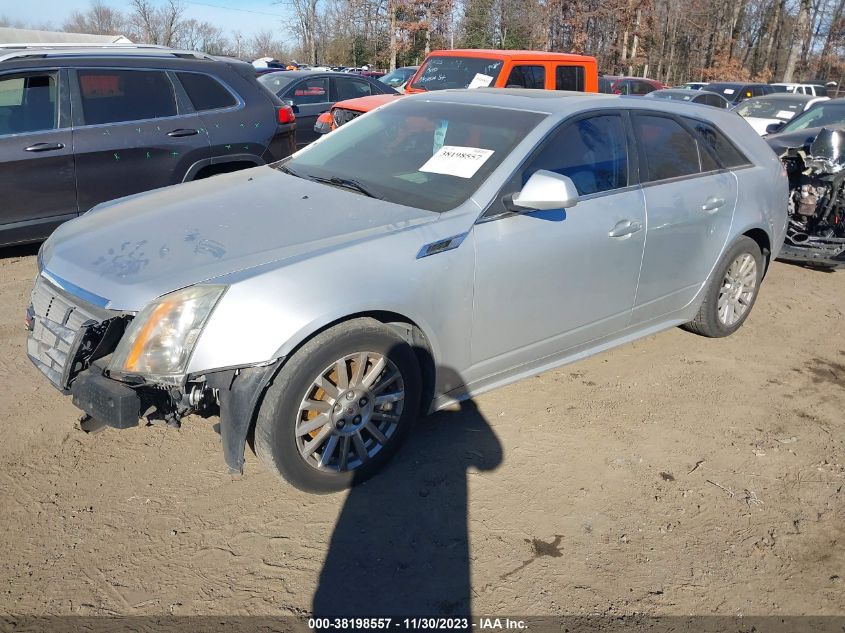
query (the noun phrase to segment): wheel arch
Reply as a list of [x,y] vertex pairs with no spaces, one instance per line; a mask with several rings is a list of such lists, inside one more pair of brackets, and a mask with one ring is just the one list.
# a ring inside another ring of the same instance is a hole
[[770,264],[771,256],[771,239],[768,232],[761,228],[757,227],[753,227],[744,231],[742,235],[755,241],[759,247],[764,258],[764,266],[763,277],[767,272]]
[[291,339],[280,350],[278,356],[284,358],[277,371],[285,364],[284,360],[291,357],[306,343],[323,332],[342,323],[360,318],[372,318],[399,334],[412,348],[418,361],[423,379],[421,405],[421,412],[426,413],[433,399],[436,381],[436,361],[437,355],[436,346],[424,327],[417,320],[400,313],[388,310],[363,310],[334,318],[326,319],[322,322],[314,324]]

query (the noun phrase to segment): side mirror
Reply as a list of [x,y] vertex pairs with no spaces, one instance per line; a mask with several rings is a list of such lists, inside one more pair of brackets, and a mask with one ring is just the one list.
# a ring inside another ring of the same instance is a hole
[[766,127],[766,133],[769,134],[775,133],[781,130],[785,126],[786,122],[778,122],[770,124]]
[[569,177],[545,170],[537,170],[528,180],[520,192],[513,195],[509,203],[513,211],[536,210],[550,210],[574,207],[580,198],[574,183]]
[[283,103],[291,107],[291,108],[296,115],[299,111],[299,107],[295,104],[293,99],[292,99],[286,98],[288,99],[282,99]]

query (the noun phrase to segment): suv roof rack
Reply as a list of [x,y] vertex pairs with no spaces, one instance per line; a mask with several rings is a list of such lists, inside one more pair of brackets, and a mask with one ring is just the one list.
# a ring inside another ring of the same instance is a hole
[[36,58],[82,56],[103,56],[108,55],[131,56],[152,56],[156,57],[167,56],[182,58],[191,58],[209,60],[216,60],[214,56],[203,52],[177,49],[156,45],[116,43],[100,44],[32,43],[34,44],[0,44],[0,62],[22,58]]

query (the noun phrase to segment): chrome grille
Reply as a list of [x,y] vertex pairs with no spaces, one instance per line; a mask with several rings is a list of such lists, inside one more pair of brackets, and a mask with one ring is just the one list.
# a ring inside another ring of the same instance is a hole
[[38,369],[58,388],[64,390],[63,377],[69,354],[77,334],[86,323],[98,323],[116,315],[108,311],[91,305],[67,293],[48,281],[43,275],[38,275],[31,296],[32,323],[27,342],[27,353]]

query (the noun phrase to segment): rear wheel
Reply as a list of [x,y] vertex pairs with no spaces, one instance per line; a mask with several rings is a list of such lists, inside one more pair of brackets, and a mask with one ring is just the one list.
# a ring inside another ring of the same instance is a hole
[[756,300],[764,268],[764,258],[757,243],[751,238],[743,236],[726,252],[714,271],[706,289],[704,298],[696,318],[684,326],[688,330],[709,337],[723,337],[732,334],[739,329],[749,315]]
[[326,330],[307,343],[290,358],[266,393],[256,421],[255,438],[256,454],[265,466],[296,487],[309,492],[330,492],[343,489],[371,477],[395,453],[417,415],[420,402],[420,371],[413,350],[398,334],[373,319],[356,319]]

